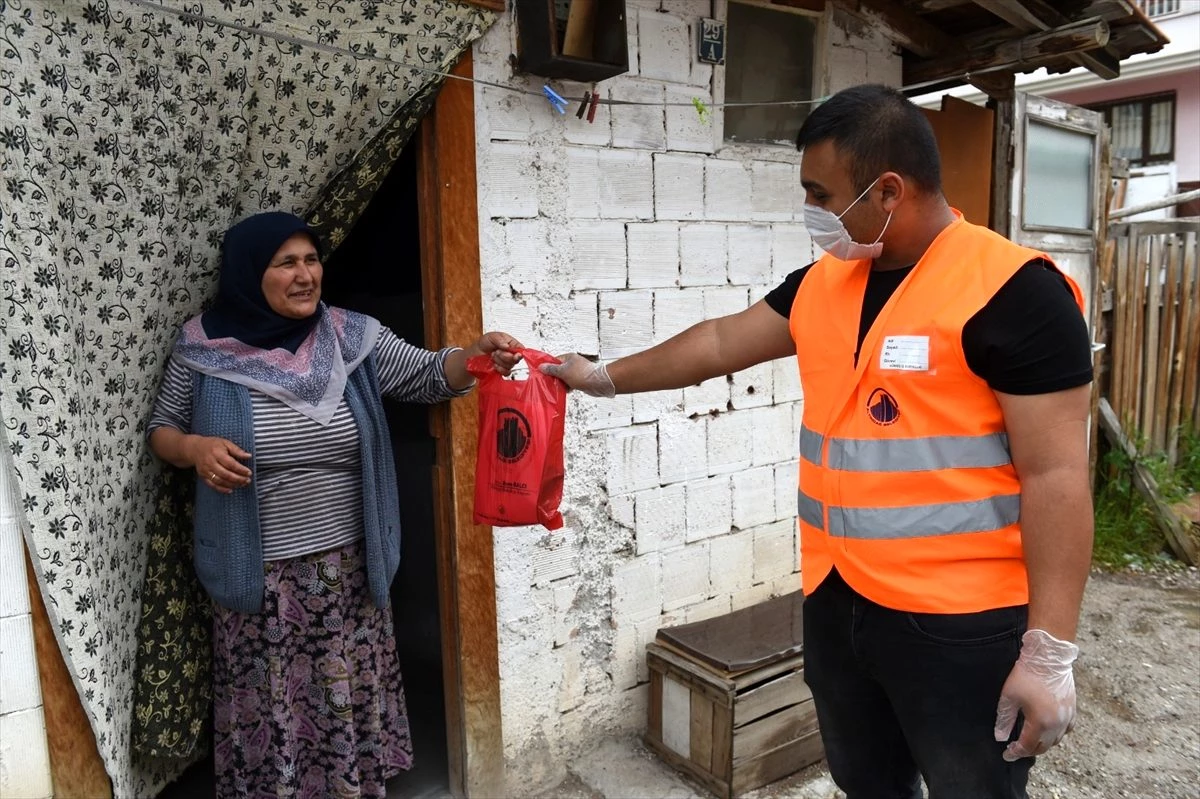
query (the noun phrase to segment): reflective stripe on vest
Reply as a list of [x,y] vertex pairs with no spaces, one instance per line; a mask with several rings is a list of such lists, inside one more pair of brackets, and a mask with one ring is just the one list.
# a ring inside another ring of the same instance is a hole
[[[843,471],[858,472],[908,472],[931,471],[954,468],[983,468],[1008,465],[1011,461],[1007,435],[1002,432],[981,436],[938,436],[904,439],[856,439],[832,438],[829,442],[829,468]],[[802,424],[799,446],[801,458],[819,466],[823,464],[822,451],[825,437]]]
[[[1014,524],[1019,520],[1020,506],[1020,494],[1013,494],[974,501],[888,508],[857,508],[833,506],[829,508],[829,536],[881,540],[982,532],[1000,529]],[[798,491],[798,515],[803,522],[824,531],[823,506],[819,501]]]

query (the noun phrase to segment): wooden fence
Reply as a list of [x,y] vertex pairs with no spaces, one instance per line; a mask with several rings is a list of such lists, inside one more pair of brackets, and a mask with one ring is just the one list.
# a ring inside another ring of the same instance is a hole
[[1108,364],[1105,394],[1124,431],[1142,454],[1164,454],[1172,465],[1176,462],[1180,430],[1200,428],[1200,252],[1198,248],[1199,218],[1110,223],[1105,250],[1100,261],[1100,280],[1105,289],[1106,330],[1100,333],[1107,338]]

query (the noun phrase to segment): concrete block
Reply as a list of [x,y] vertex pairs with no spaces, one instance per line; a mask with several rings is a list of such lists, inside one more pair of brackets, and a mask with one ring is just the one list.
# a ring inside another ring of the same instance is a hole
[[753,465],[758,466],[775,464],[797,457],[798,449],[798,439],[795,434],[793,419],[793,408],[791,404],[785,404],[745,411],[752,420],[752,435]]
[[556,710],[561,714],[568,712],[579,706],[583,700],[584,688],[582,673],[583,657],[578,645],[572,644],[561,647],[558,653],[561,658],[561,668],[557,694]]
[[572,344],[576,351],[585,355],[596,356],[599,351],[598,304],[598,294],[593,292],[578,292],[572,297],[573,307],[573,313],[571,330]]
[[1,797],[20,797],[24,799],[50,799],[54,794],[52,786],[44,714],[41,707],[7,715],[0,716],[0,791]]
[[864,83],[867,77],[867,56],[864,50],[849,45],[829,47],[826,51],[825,67],[828,92],[832,95],[846,88]]
[[[654,640],[661,625],[658,620],[635,622],[636,645],[637,649],[635,659],[637,684],[643,686],[650,681],[649,670],[645,654],[647,644]],[[646,718],[646,712],[643,704],[642,714],[633,718]]]
[[719,224],[682,224],[680,228],[680,286],[714,286],[727,284],[728,246],[727,226]]
[[612,125],[612,142],[614,147],[644,150],[665,150],[665,97],[663,83],[627,77],[616,77],[609,82],[611,99],[626,100],[645,104],[637,105],[615,106]]
[[734,527],[740,530],[746,530],[778,520],[775,504],[776,487],[774,466],[764,466],[745,470],[732,476],[732,522]]
[[778,403],[802,401],[803,395],[799,373],[798,362],[793,358],[782,358],[772,362],[774,400]]
[[573,620],[573,608],[580,587],[573,581],[564,581],[553,587],[554,615],[552,621],[554,628],[554,646],[559,647],[568,643],[578,635],[578,629]]
[[734,473],[749,468],[752,462],[752,436],[756,434],[751,429],[752,417],[749,412],[739,412],[733,411],[710,416],[707,421],[708,453],[708,471],[710,475]]
[[597,154],[599,197],[599,213],[601,217],[617,219],[652,219],[654,212],[653,160],[650,153],[615,150],[601,150]]
[[704,320],[703,292],[699,289],[690,288],[686,289],[662,289],[654,292],[654,340],[656,344],[667,340]]
[[729,534],[710,539],[710,590],[715,595],[732,595],[749,588],[753,585],[753,535],[748,532],[734,532]]
[[789,221],[794,219],[797,193],[803,194],[796,166],[790,163],[767,161],[756,161],[751,164],[752,183],[751,206],[754,219],[758,221]]
[[726,534],[731,530],[732,506],[732,496],[730,480],[725,474],[687,483],[687,520],[686,541],[692,542]]
[[578,571],[580,552],[577,532],[569,527],[564,527],[547,534],[537,540],[532,550],[534,584],[540,587],[545,587],[551,582],[575,575]]
[[567,189],[566,205],[568,217],[594,219],[600,215],[600,172],[597,149],[583,147],[571,147],[566,149],[567,179]]
[[624,528],[635,529],[636,519],[635,505],[636,499],[636,494],[621,494],[608,497],[607,505],[609,514],[611,519]]
[[[31,615],[23,615],[0,618],[0,674],[4,675],[0,682],[0,716],[38,707],[42,704],[35,651]],[[24,588],[26,582],[22,581],[19,585]]]
[[666,153],[658,153],[653,156],[654,170],[654,202],[655,218],[659,220],[687,220],[702,219],[704,214],[704,157],[697,155],[681,155]]
[[688,84],[691,78],[692,44],[687,20],[675,15],[660,13],[638,13],[638,41],[653,45],[639,52],[639,74],[644,78],[678,84]]
[[707,426],[704,418],[692,418],[677,415],[662,417],[658,423],[658,444],[659,478],[663,485],[707,477]]
[[715,319],[719,317],[739,313],[747,308],[749,293],[747,288],[743,286],[730,286],[726,287],[704,288],[705,318],[710,319]]
[[775,578],[771,583],[771,592],[773,597],[782,596],[800,591],[802,587],[801,579],[798,573],[793,573]]
[[570,259],[573,271],[572,285],[575,290],[586,289],[621,289],[627,287],[626,230],[624,222],[604,220],[573,220],[568,225],[571,247]]
[[903,84],[903,62],[897,46],[890,42],[884,42],[880,46],[868,48],[866,57],[867,67],[867,83],[879,83],[891,86],[898,86]]
[[659,488],[653,488],[635,493],[636,509],[635,535],[638,555],[675,548],[685,543],[686,520],[685,515],[686,490],[682,483]]
[[[666,130],[667,150],[674,152],[693,152],[711,154],[717,149],[717,138],[712,119],[720,110],[711,108],[712,94],[707,86],[682,87],[666,85]],[[695,99],[711,109],[703,119],[694,104]]]
[[729,595],[720,595],[685,608],[685,623],[691,623],[714,618],[728,614],[731,609],[731,599]]
[[734,409],[745,409],[769,406],[773,401],[773,365],[771,361],[753,366],[732,375],[731,392],[731,402]]
[[626,25],[628,64],[628,75],[637,75],[640,69],[639,52],[640,48],[638,32],[639,17],[641,10],[637,5],[626,3]]
[[613,569],[612,590],[613,621],[619,630],[637,621],[657,619],[662,609],[663,593],[662,564],[658,553],[651,553],[628,560]]
[[794,459],[788,462],[774,465],[775,504],[777,519],[795,519],[798,512],[797,498],[798,490],[798,460]]
[[[588,122],[586,116],[581,119],[574,115],[585,94],[593,89],[593,85],[571,81],[562,81],[561,88],[556,90],[565,98],[569,98],[568,113],[564,116],[548,114],[561,124],[563,138],[569,143],[605,147],[611,145],[611,106],[601,103],[597,104],[592,122]],[[601,86],[598,90],[603,98],[608,97]]]
[[537,332],[541,328],[540,319],[545,309],[533,296],[513,296],[495,296],[486,300],[484,310],[484,330],[502,330],[521,331],[520,339],[526,346],[543,349],[541,339]]
[[[16,505],[11,509],[13,515],[0,517],[0,618],[9,616],[26,615],[30,614],[30,601],[25,572],[25,546],[16,515]],[[0,504],[7,504],[9,487],[8,482],[9,476],[5,475],[0,480]],[[1,463],[0,468],[8,468]]]
[[636,687],[638,683],[638,659],[644,660],[644,647],[639,646],[639,635],[636,622],[629,620],[623,620],[615,623],[612,641],[611,660],[609,668],[615,690],[626,690]]
[[518,294],[539,294],[541,281],[548,280],[555,252],[550,242],[550,220],[544,217],[509,220],[504,226],[504,245],[507,257],[506,272],[507,281],[512,291]]
[[710,220],[731,221],[750,221],[752,214],[752,175],[747,165],[740,161],[711,158],[706,161],[705,182],[705,217]]
[[604,360],[616,359],[645,349],[653,343],[653,291],[634,291],[602,292],[599,296],[600,313],[599,318],[599,332],[601,355]]
[[607,468],[606,489],[610,495],[641,490],[659,485],[657,439],[656,431],[653,424],[607,431]]
[[754,528],[754,579],[756,583],[769,582],[779,577],[793,573],[796,556],[796,526],[790,521],[784,520]]
[[671,416],[681,413],[683,408],[683,391],[678,389],[633,394],[633,420],[635,424],[655,422],[664,417]]
[[782,282],[789,274],[814,262],[819,256],[809,234],[803,224],[776,224],[772,226],[772,281],[776,283]]
[[632,423],[633,405],[631,395],[623,395],[610,399],[590,398],[590,413],[586,428],[592,432],[625,427]]
[[722,413],[729,410],[730,398],[730,380],[728,376],[717,376],[694,386],[684,387],[683,392],[683,412],[691,416],[700,416],[712,413]]
[[506,140],[525,141],[536,135],[548,131],[555,120],[546,111],[546,102],[538,98],[492,87],[479,86],[476,100],[477,116],[482,122],[481,139],[495,141]]
[[764,286],[770,282],[771,270],[771,234],[769,226],[761,225],[729,225],[728,230],[728,265],[729,283],[736,285]]
[[709,594],[709,549],[706,543],[699,543],[689,545],[661,554],[663,598],[663,609],[667,611],[675,610],[705,600]]
[[524,144],[505,142],[495,142],[489,147],[486,183],[480,186],[482,205],[486,210],[487,215],[493,218],[516,218],[537,216],[539,212],[538,195],[538,172],[533,166],[538,161],[536,149]]
[[628,277],[630,288],[656,288],[677,286],[679,277],[679,247],[678,224],[674,222],[651,222],[647,223],[629,223],[627,227]]
[[731,595],[731,605],[733,611],[759,604],[766,601],[772,597],[773,584],[768,582],[755,585]]

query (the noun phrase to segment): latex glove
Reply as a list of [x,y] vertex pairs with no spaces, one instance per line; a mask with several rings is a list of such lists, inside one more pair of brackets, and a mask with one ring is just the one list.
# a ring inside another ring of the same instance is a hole
[[568,353],[559,357],[561,364],[542,364],[539,369],[543,373],[560,379],[572,389],[581,391],[591,396],[611,398],[616,394],[615,386],[609,376],[606,367],[603,363],[593,363],[577,353]]
[[1024,633],[1020,655],[1002,689],[998,705],[994,734],[997,742],[1009,739],[1019,711],[1025,716],[1022,730],[1018,739],[1009,743],[1003,754],[1003,759],[1010,762],[1044,753],[1058,743],[1072,726],[1076,710],[1076,695],[1072,666],[1080,651],[1075,644],[1058,639],[1043,630],[1035,629]]

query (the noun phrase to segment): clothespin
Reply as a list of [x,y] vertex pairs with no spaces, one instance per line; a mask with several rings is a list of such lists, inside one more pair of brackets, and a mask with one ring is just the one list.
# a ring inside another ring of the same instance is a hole
[[587,120],[589,123],[593,123],[600,95],[598,91],[594,91],[592,94],[587,114]]
[[577,119],[582,119],[586,113],[591,96],[591,92],[585,92],[579,108],[576,113]]
[[543,92],[554,109],[560,114],[566,114],[566,100],[559,95],[547,85],[543,85]]

